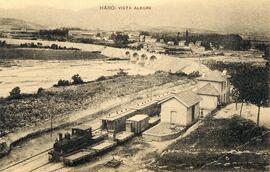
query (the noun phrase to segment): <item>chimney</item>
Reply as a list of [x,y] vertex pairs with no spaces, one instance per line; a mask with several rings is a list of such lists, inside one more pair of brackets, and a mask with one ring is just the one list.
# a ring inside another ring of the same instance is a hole
[[65,138],[69,140],[70,138],[70,133],[65,133]]
[[58,133],[59,139],[60,142],[63,138],[63,134],[62,133]]

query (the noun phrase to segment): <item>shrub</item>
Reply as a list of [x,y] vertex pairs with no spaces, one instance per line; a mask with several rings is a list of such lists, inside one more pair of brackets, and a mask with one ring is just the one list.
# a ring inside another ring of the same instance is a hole
[[124,72],[124,70],[120,68],[119,70],[120,70],[115,76],[119,77],[123,76],[127,76],[129,74],[126,72]]
[[60,47],[56,44],[52,44],[50,48],[53,49],[58,49]]
[[70,84],[71,83],[67,80],[62,80],[61,78],[55,86],[54,84],[55,87],[62,86],[69,86]]
[[188,78],[196,78],[201,76],[199,72],[200,71],[193,71],[192,73],[188,74]]
[[21,92],[20,87],[16,87],[12,89],[10,93],[9,91],[10,95],[10,98],[15,98],[13,99],[20,98],[21,98]]
[[100,77],[95,80],[97,81],[101,81],[106,80],[106,77],[104,76],[100,76]]
[[157,70],[156,72],[155,70],[155,74],[163,74],[167,72],[161,70]]
[[38,96],[40,93],[41,95],[44,90],[41,86],[37,91]]
[[72,76],[73,84],[78,85],[79,84],[83,84],[84,82],[79,75],[80,74],[74,74],[76,75]]
[[178,72],[177,70],[174,74],[178,76],[187,76],[187,74],[180,70]]

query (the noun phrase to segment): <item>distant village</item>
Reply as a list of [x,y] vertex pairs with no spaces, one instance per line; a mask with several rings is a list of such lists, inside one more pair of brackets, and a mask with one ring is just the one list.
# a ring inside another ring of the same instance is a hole
[[187,29],[183,32],[157,32],[145,31],[105,31],[97,29],[98,30],[86,30],[78,28],[72,28],[40,29],[32,29],[19,27],[17,28],[13,27],[8,29],[0,29],[0,37],[5,38],[9,38],[33,40],[43,40],[64,41],[95,44],[120,48],[128,48],[136,50],[144,50],[153,53],[165,54],[179,57],[193,53],[197,53],[203,55],[209,55],[209,51],[218,50],[232,50],[236,51],[243,50],[259,50],[264,51],[266,47],[265,45],[269,44],[269,39],[262,36],[253,35],[249,33],[245,34],[228,34],[206,33],[194,33]]

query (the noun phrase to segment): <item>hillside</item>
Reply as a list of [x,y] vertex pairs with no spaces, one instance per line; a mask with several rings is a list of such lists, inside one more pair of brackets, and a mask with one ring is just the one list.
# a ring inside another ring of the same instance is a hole
[[139,75],[134,76],[130,75],[124,76],[117,74],[109,78],[102,77],[95,81],[93,81],[80,85],[76,85],[64,87],[54,87],[40,92],[36,94],[23,94],[19,99],[7,97],[8,98],[0,98],[0,112],[2,119],[0,122],[0,135],[2,131],[13,131],[17,128],[34,125],[35,123],[47,121],[51,115],[54,117],[59,116],[63,116],[69,113],[90,107],[95,108],[99,106],[103,102],[118,98],[124,95],[134,94],[145,89],[148,89],[153,86],[161,86],[164,84],[180,80],[185,80],[190,81],[186,77],[168,74],[169,73],[158,73],[154,74],[150,74],[145,76]]
[[167,150],[163,152],[157,161],[159,166],[166,166],[166,169],[172,170],[173,169],[187,169],[194,168],[202,170],[202,168],[214,170],[223,169],[231,170],[232,169],[243,169],[264,170],[266,166],[270,164],[270,158],[268,152],[270,144],[269,141],[269,130],[263,127],[259,127],[253,122],[237,116],[233,116],[231,119],[223,118],[217,119],[212,117],[208,117],[200,124],[198,128],[183,138],[170,145]]
[[37,29],[45,28],[44,26],[22,20],[11,18],[0,18],[0,29],[8,29],[6,30],[13,28],[30,29],[39,30]]

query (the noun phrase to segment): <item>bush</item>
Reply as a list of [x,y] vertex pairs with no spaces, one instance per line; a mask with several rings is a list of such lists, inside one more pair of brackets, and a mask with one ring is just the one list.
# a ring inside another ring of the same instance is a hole
[[44,90],[41,86],[37,91],[38,96],[39,95],[42,94],[42,93]]
[[199,72],[200,71],[193,71],[192,73],[188,74],[188,78],[196,78],[201,76]]
[[83,84],[84,82],[79,75],[80,74],[75,74],[77,75],[72,76],[73,83],[74,85]]
[[166,72],[161,70],[157,70],[156,72],[155,70],[155,75],[158,74],[162,74],[160,75],[164,74],[167,74],[171,72]]
[[53,49],[58,49],[59,48],[57,44],[52,44],[50,48]]
[[180,70],[174,73],[170,73],[178,76],[187,76],[187,74]]
[[100,77],[95,80],[98,81],[102,81],[106,80],[106,77],[104,76],[100,76]]
[[10,93],[9,91],[10,94],[10,98],[15,98],[13,99],[21,98],[21,92],[20,87],[16,87],[12,89]]
[[60,79],[56,85],[54,85],[55,87],[62,86],[67,86],[71,85],[69,81],[68,80],[64,80]]
[[120,70],[116,75],[117,77],[126,76],[129,74],[126,72],[124,72],[124,70],[120,68],[119,70]]

